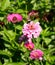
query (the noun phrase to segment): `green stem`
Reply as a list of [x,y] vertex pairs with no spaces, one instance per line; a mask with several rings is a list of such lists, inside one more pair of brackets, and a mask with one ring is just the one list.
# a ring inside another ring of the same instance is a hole
[[12,58],[9,58],[9,61],[12,62]]
[[43,41],[42,44],[42,49],[44,45],[43,46]]
[[18,48],[19,48],[19,47],[18,43],[13,40],[13,41]]
[[16,33],[15,23],[14,26],[15,31]]
[[42,61],[40,61],[40,65],[43,65]]

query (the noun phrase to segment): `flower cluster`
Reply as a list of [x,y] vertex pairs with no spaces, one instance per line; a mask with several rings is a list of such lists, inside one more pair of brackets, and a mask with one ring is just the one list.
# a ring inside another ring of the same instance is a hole
[[[24,45],[25,47],[26,48],[31,51],[30,56],[31,59],[37,59],[42,60],[43,52],[41,50],[37,49],[35,51],[34,47],[34,43],[32,42],[32,38],[38,38],[38,37],[40,34],[42,30],[42,29],[39,22],[36,22],[36,23],[32,21],[28,22],[30,23],[25,23],[22,30],[23,34],[24,35],[28,37],[27,43],[26,41]],[[32,16],[32,14],[36,16],[35,13],[37,13],[33,11],[29,13],[29,16]],[[33,51],[32,52],[32,50],[33,50]]]
[[[40,34],[42,30],[42,29],[39,22],[34,23],[36,22],[33,21],[28,22],[30,23],[25,23],[22,30],[23,34],[19,39],[19,43],[23,43],[21,42],[24,41],[24,47],[27,48],[30,52],[31,50],[30,54],[30,58],[33,59],[37,59],[42,60],[42,57],[44,53],[39,49],[34,49],[34,45],[35,46],[33,42],[32,43],[32,38],[38,38],[38,37]],[[15,23],[19,22],[23,20],[22,16],[20,14],[16,14],[12,13],[14,14],[10,14],[7,16],[7,20],[10,22]],[[38,12],[33,10],[34,11],[29,12],[28,17],[29,15],[29,19],[31,19],[32,16],[33,18],[33,16],[37,18]]]

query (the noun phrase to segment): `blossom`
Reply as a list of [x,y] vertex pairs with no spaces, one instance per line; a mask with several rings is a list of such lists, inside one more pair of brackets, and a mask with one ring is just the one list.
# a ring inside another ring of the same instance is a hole
[[31,51],[30,56],[31,59],[37,59],[42,60],[42,57],[44,53],[39,49]]
[[23,29],[22,31],[25,36],[26,34],[28,38],[31,39],[32,37],[36,38],[41,34],[39,33],[43,30],[42,29],[39,22],[34,23],[32,20],[31,22],[27,24],[27,23],[24,24]]
[[16,14],[15,13],[11,14],[8,14],[7,19],[8,21],[14,23],[22,21],[23,18],[22,17],[20,14]]
[[53,9],[52,9],[48,12],[44,12],[42,19],[43,20],[47,22],[52,22],[53,21],[53,17],[55,13]]
[[39,18],[39,12],[37,10],[33,10],[29,12],[28,13],[28,20],[33,20]]
[[25,35],[21,35],[18,40],[19,43],[22,43],[24,40],[24,42],[28,41],[28,37]]
[[27,48],[29,50],[33,50],[34,46],[35,45],[31,42],[27,42],[24,44],[25,48]]

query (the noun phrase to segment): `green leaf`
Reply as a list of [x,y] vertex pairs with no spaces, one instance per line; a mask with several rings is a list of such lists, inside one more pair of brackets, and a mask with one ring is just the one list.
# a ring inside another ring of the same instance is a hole
[[44,38],[45,43],[48,45],[52,40],[53,39],[48,38]]
[[27,65],[25,63],[21,62],[18,62],[14,63],[6,63],[3,65]]
[[0,20],[3,20],[4,18],[5,17],[0,17]]
[[20,13],[24,13],[24,10],[20,9],[19,9],[15,12]]
[[20,25],[16,25],[15,28],[19,30],[22,30],[22,26]]
[[3,37],[1,38],[3,39],[8,42],[9,42],[9,40],[5,34],[4,35],[4,31],[0,31],[0,33]]
[[50,56],[51,63],[53,63],[55,60],[55,56]]
[[1,61],[0,64],[1,65],[2,65]]
[[47,61],[46,64],[46,65],[50,65]]
[[23,4],[25,4],[25,1],[21,0],[17,0],[18,5],[21,6]]
[[48,36],[50,33],[50,31],[48,31],[49,27],[47,28],[44,30],[43,30],[41,34],[43,35],[41,36]]
[[7,55],[5,56],[11,57],[13,55],[6,49],[4,50],[0,50],[0,54],[3,55]]
[[36,0],[32,0],[31,3],[35,3]]
[[39,65],[39,61],[37,60],[34,61],[35,65]]
[[11,30],[6,30],[4,27],[4,34],[8,37],[10,41],[15,39],[16,33]]
[[4,43],[5,47],[8,47],[9,49],[13,49],[11,45],[9,44]]
[[1,6],[1,10],[4,11],[9,5],[10,7],[10,1],[8,0],[3,0]]

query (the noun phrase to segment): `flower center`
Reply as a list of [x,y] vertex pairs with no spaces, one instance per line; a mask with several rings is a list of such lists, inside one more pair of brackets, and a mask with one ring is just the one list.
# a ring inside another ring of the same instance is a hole
[[12,20],[15,21],[17,21],[17,17],[14,16]]
[[29,28],[31,30],[35,29],[34,26],[35,25],[30,25]]
[[29,44],[28,48],[32,49],[32,46],[30,45]]
[[37,59],[38,57],[38,53],[35,53],[34,55]]

